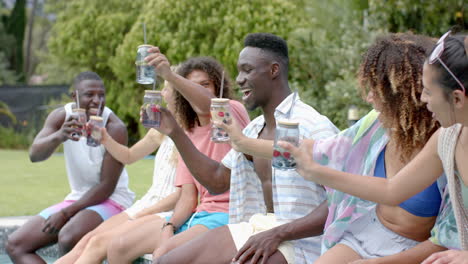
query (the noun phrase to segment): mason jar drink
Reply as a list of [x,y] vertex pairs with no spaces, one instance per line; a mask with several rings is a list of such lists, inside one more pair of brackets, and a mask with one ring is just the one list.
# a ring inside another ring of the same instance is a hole
[[278,146],[278,141],[285,141],[290,143],[297,147],[299,144],[299,133],[298,122],[286,120],[278,120],[276,129],[273,150],[272,166],[277,169],[284,170],[294,170],[296,167],[296,163],[294,159],[289,152]]
[[86,136],[86,131],[85,126],[87,121],[86,110],[81,108],[73,108],[72,111],[71,116],[77,120],[80,124],[82,129],[81,130],[79,133],[75,132],[72,133],[72,137],[74,138],[78,138],[81,136]]
[[144,84],[150,84],[154,83],[155,79],[155,73],[154,66],[149,66],[148,63],[144,61],[145,57],[149,55],[148,49],[152,46],[148,45],[140,45],[138,47],[135,65],[136,65],[136,79],[137,83]]
[[[222,123],[230,124],[232,120],[231,117],[229,99],[223,98],[211,98],[211,107],[210,111],[211,113],[211,117],[213,121],[224,122]],[[211,140],[214,142],[225,142],[230,140],[228,133],[224,129],[216,127],[213,123],[211,133]]]
[[89,121],[88,124],[88,130],[87,145],[89,146],[96,147],[100,145],[102,136],[101,129],[104,125],[103,122],[103,118],[98,116],[91,116]]
[[162,98],[161,95],[161,91],[147,90],[146,89],[143,101],[142,112],[142,124],[147,128],[156,128],[160,126],[161,118],[160,112],[158,107],[161,103]]

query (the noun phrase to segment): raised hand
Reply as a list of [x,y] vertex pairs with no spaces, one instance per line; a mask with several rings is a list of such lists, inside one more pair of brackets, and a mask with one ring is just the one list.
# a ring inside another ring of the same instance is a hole
[[74,141],[78,141],[82,132],[83,123],[82,125],[80,122],[75,118],[77,117],[70,116],[62,125],[59,131],[60,135],[62,141],[65,141],[69,139]]
[[170,68],[170,63],[165,55],[161,53],[158,47],[156,47],[152,46],[148,51],[150,53],[145,59],[146,62],[150,65],[155,67],[155,71],[156,71],[158,75],[167,80],[172,72]]
[[160,125],[158,128],[154,128],[157,130],[161,133],[170,136],[176,131],[180,129],[181,129],[170,111],[166,108],[159,106],[157,106],[159,111],[161,112],[161,118]]
[[314,141],[315,140],[307,139],[302,141],[298,148],[288,142],[282,141],[278,142],[278,145],[283,148],[293,156],[297,164],[296,171],[307,180],[313,180],[313,175],[312,170],[315,166],[319,166],[319,164],[313,160],[313,155],[312,157]]
[[233,257],[232,263],[238,263],[240,264],[247,263],[256,264],[254,263],[266,264],[270,256],[278,249],[279,245],[282,241],[274,230],[267,230],[250,237],[243,247],[239,250],[234,258]]
[[230,138],[230,143],[232,148],[237,151],[242,151],[239,146],[241,141],[245,138],[245,136],[242,132],[242,130],[235,119],[236,118],[230,118],[231,122],[228,123],[224,123],[219,121],[213,121],[213,124],[218,127],[223,129],[226,131]]

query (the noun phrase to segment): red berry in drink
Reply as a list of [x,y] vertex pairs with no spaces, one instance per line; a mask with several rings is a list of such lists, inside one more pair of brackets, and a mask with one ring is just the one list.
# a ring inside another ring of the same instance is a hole
[[154,112],[160,112],[158,108],[157,109],[156,105],[152,105],[151,107],[151,111]]
[[218,116],[223,117],[224,117],[224,112],[218,112]]
[[289,152],[284,152],[283,155],[286,159],[289,159],[291,155]]
[[274,149],[273,156],[273,157],[277,157],[281,155],[281,153],[279,151],[275,150]]

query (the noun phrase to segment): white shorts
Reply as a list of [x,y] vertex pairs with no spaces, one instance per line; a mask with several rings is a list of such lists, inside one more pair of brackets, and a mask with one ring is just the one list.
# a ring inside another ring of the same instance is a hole
[[[156,195],[152,195],[149,191],[148,193],[144,195],[141,199],[134,203],[131,207],[127,208],[124,212],[132,219],[134,219],[136,214],[145,209],[155,204],[163,199],[165,197],[160,197]],[[163,217],[167,216],[167,214],[161,213],[159,213],[164,215],[160,217]]]
[[[271,229],[279,225],[274,214],[255,214],[250,218],[249,222],[244,222],[237,224],[230,224],[228,225],[230,232],[235,244],[237,250],[239,250],[247,241],[250,237],[261,232]],[[279,245],[278,249],[286,259],[287,263],[291,264],[295,263],[295,252],[293,244],[290,242],[284,242]]]
[[396,254],[411,248],[418,244],[419,242],[402,236],[390,230],[383,225],[378,218],[375,209],[358,219],[351,224],[349,228],[344,234],[342,239],[337,243],[343,244],[351,248],[364,259],[377,258]]

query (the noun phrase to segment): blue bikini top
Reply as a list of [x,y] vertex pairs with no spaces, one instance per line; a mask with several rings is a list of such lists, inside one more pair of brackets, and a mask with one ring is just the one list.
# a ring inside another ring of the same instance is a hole
[[[433,184],[421,192],[417,194],[400,204],[399,206],[408,212],[414,215],[422,217],[430,217],[438,215],[441,202],[441,195],[437,185],[437,180]],[[374,173],[375,177],[386,178],[385,153],[386,147],[380,153],[377,159]]]

